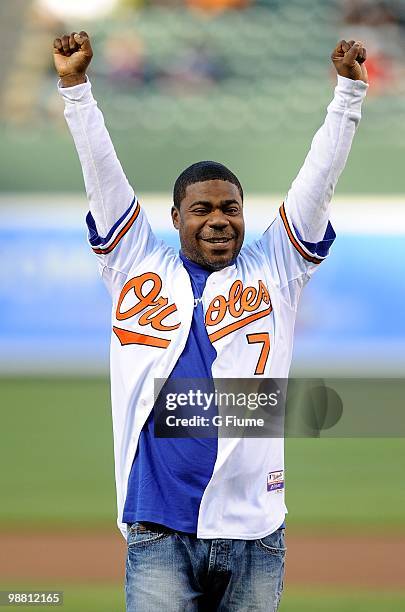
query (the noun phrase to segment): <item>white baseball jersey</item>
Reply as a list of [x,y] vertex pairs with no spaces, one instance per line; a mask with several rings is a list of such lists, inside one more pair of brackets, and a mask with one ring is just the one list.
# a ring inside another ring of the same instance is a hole
[[[121,521],[128,480],[140,433],[154,405],[154,378],[168,378],[187,341],[193,314],[194,299],[189,277],[177,252],[156,238],[117,158],[88,80],[85,84],[59,90],[65,101],[65,115],[81,161],[90,209],[88,219],[90,244],[98,259],[100,272],[112,298],[111,382],[115,467],[119,527],[126,538],[126,525]],[[288,376],[292,353],[294,324],[301,290],[318,265],[325,257],[335,234],[328,223],[330,203],[336,182],[345,164],[361,113],[361,104],[367,89],[366,83],[338,77],[338,83],[324,124],[314,137],[311,149],[277,216],[259,240],[243,248],[234,263],[209,275],[202,299],[207,333],[217,352],[212,368],[213,378],[263,377],[284,378]],[[219,438],[217,456],[212,476],[204,492],[199,511],[197,537],[255,539],[271,533],[282,524],[286,511],[284,499],[284,439]],[[267,486],[273,477],[277,486]]]

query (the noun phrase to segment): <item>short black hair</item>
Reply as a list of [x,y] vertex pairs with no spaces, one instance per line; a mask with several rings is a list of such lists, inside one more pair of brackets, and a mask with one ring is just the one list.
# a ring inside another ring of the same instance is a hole
[[211,180],[219,180],[228,181],[234,184],[238,188],[243,203],[243,189],[238,179],[234,173],[221,163],[212,161],[200,161],[189,166],[180,174],[175,183],[173,193],[173,198],[174,206],[179,209],[180,205],[186,194],[186,189],[188,185],[199,182],[203,182]]

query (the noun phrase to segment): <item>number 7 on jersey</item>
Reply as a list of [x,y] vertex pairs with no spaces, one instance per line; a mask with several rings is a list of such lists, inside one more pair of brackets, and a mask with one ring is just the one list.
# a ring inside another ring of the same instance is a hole
[[262,346],[254,375],[261,375],[264,373],[268,358],[270,350],[270,335],[267,331],[262,333],[258,333],[246,334],[248,344],[262,344]]

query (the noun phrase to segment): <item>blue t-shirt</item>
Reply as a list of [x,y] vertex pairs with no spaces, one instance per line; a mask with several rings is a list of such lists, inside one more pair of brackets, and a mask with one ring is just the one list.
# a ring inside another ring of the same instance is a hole
[[[217,454],[217,438],[155,438],[154,433],[154,411],[153,409],[141,432],[137,449],[129,477],[128,488],[123,517],[123,522],[129,523],[146,521],[158,523],[177,530],[196,534],[199,508],[203,494],[212,474]],[[189,260],[180,253],[183,264],[189,274],[195,301],[194,311],[189,335],[184,349],[169,378],[189,378],[212,379],[211,367],[217,352],[207,336],[201,299],[210,271]]]

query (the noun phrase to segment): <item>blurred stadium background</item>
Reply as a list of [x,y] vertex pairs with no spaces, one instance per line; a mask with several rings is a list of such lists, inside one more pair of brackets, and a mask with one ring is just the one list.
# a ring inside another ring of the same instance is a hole
[[[0,531],[113,530],[115,517],[111,430],[108,387],[109,301],[86,243],[85,216],[87,209],[79,163],[64,121],[51,54],[53,37],[84,28],[93,38],[95,56],[89,74],[120,158],[157,232],[170,243],[177,244],[168,218],[174,179],[185,166],[200,159],[216,159],[230,166],[245,185],[249,240],[267,228],[301,164],[332,95],[335,77],[328,58],[338,38],[365,40],[371,85],[349,162],[337,190],[332,218],[338,234],[332,255],[305,290],[297,323],[293,370],[296,374],[403,377],[405,362],[405,172],[405,0],[69,0],[18,0],[0,3],[0,49],[2,61],[0,88],[0,266],[1,477]],[[372,534],[405,533],[404,445],[402,440],[289,440],[287,444],[289,527],[298,533],[338,533],[346,528]],[[306,590],[287,590],[281,610],[404,610],[405,582],[400,593]],[[77,586],[66,583],[66,612],[122,610],[120,586],[111,585],[105,593],[93,584]],[[9,574],[0,574],[0,589],[12,586]],[[31,576],[21,575],[25,587]]]

